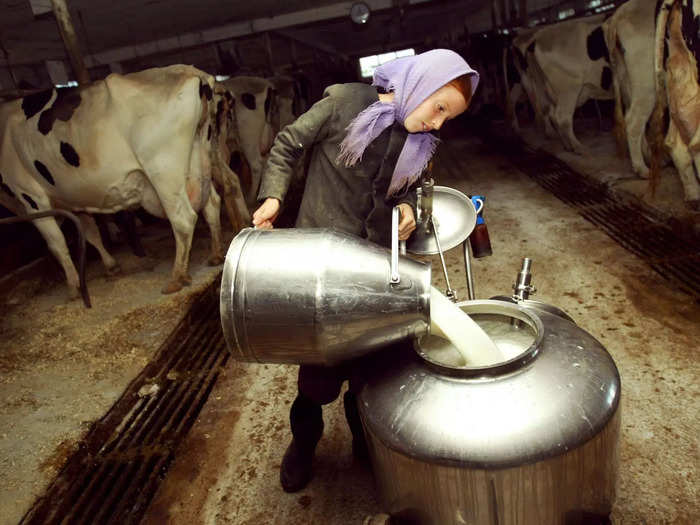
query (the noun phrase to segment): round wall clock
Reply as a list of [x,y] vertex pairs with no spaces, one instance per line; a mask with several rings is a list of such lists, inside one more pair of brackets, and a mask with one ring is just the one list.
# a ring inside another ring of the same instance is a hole
[[370,9],[368,5],[364,2],[356,2],[351,5],[350,11],[350,18],[354,23],[362,25],[367,23],[370,17]]

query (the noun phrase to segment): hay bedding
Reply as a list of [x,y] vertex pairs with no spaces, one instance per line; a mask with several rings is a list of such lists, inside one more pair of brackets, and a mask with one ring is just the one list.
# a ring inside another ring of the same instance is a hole
[[[174,241],[168,223],[155,223],[141,234],[148,256],[137,258],[123,245],[112,252],[121,265],[122,274],[108,278],[99,258],[89,261],[87,278],[93,309],[85,309],[80,300],[68,301],[66,283],[48,283],[41,275],[21,284],[0,300],[3,314],[0,323],[0,474],[4,488],[0,493],[0,524],[17,522],[54,477],[94,421],[105,414],[130,382],[143,368],[188,309],[192,299],[218,276],[221,268],[207,266],[210,245],[208,229],[201,223],[196,231],[192,249],[190,267],[193,284],[173,295],[163,295],[160,291],[169,275],[174,255]],[[229,242],[233,235],[225,235]]]

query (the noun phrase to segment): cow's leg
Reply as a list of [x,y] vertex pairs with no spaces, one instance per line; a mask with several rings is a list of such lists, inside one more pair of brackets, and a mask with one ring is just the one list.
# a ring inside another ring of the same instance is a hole
[[[54,217],[47,217],[32,221],[45,240],[49,249],[59,262],[65,272],[70,298],[75,299],[79,297],[79,277],[70,255],[64,236]],[[48,197],[32,179],[26,179],[36,186],[36,192],[26,188],[16,192],[23,197],[23,203],[27,214],[52,210]]]
[[223,160],[222,156],[228,156],[226,147],[222,151],[217,152],[213,155],[212,172],[212,176],[223,189],[223,200],[226,212],[233,229],[234,233],[251,223],[251,217],[244,196],[239,177]]
[[[35,225],[47,243],[48,248],[60,263],[65,273],[69,290],[69,295],[71,299],[75,299],[79,297],[79,280],[77,272],[73,263],[64,237],[56,221],[53,217],[48,217],[33,221]],[[27,209],[27,213],[35,212],[38,210]],[[41,209],[37,211],[46,211],[51,208]]]
[[223,178],[226,180],[231,192],[232,198],[235,206],[235,210],[237,217],[240,221],[241,228],[251,224],[252,218],[251,214],[243,196],[243,191],[238,174],[234,172],[225,164],[222,169]]
[[540,123],[538,129],[542,130],[547,138],[558,138],[556,127],[553,123],[553,119],[554,105],[544,101],[540,95],[537,110],[535,112],[539,114]]
[[541,117],[545,135],[546,137],[551,139],[559,137],[556,126],[554,123],[551,106],[546,108],[544,115]]
[[120,268],[117,262],[106,249],[103,244],[99,229],[95,219],[92,215],[85,213],[77,214],[81,222],[85,238],[91,245],[97,249],[109,275],[113,275],[120,272]]
[[[50,199],[44,190],[34,179],[31,174],[25,171],[19,163],[8,163],[2,166],[6,182],[18,202],[27,214],[48,211],[52,210]],[[79,277],[70,255],[64,236],[55,218],[51,216],[31,221],[45,240],[50,251],[58,261],[64,271],[71,299],[79,298]],[[7,156],[11,159],[16,158],[13,154]],[[12,174],[13,178],[9,178],[8,174]]]
[[649,148],[645,133],[647,123],[653,110],[654,102],[640,96],[635,96],[632,100],[631,104],[625,116],[625,125],[627,133],[627,143],[632,165],[634,172],[643,178],[648,178],[649,174],[649,170],[644,158],[649,158]]
[[700,199],[700,190],[695,174],[697,163],[694,167],[693,159],[687,146],[682,140],[678,129],[672,120],[671,120],[665,142],[677,171],[683,187],[686,204],[690,208],[697,209]]
[[564,145],[565,149],[582,155],[585,151],[584,146],[579,142],[574,133],[573,126],[573,118],[579,93],[574,91],[568,91],[561,94],[552,116],[557,130]]
[[145,257],[146,254],[140,239],[136,226],[136,216],[134,211],[124,210],[117,212],[114,216],[115,223],[124,234],[131,249],[134,254],[139,257]]
[[212,184],[209,192],[209,196],[203,208],[203,214],[208,225],[212,236],[211,253],[208,263],[212,266],[218,265],[222,263],[224,258],[221,227],[220,220],[220,213],[221,199]]
[[241,226],[241,221],[236,212],[233,191],[230,182],[223,174],[223,169],[220,165],[212,168],[212,178],[222,189],[224,206],[227,216],[234,232],[240,231]]
[[243,193],[238,175],[226,166],[222,169],[222,177],[224,181],[225,196],[227,209],[235,232],[251,224],[252,218],[247,205],[243,197]]
[[197,216],[191,205],[184,188],[176,196],[163,198],[159,193],[163,207],[173,229],[176,245],[176,254],[170,281],[166,285],[161,292],[166,294],[178,291],[184,286],[189,285],[191,281],[188,271],[190,253],[193,234]]
[[512,130],[519,135],[520,129],[517,113],[517,102],[524,90],[521,83],[517,81],[507,93],[507,97],[506,104],[508,116]]
[[[188,274],[188,264],[192,238],[197,216],[187,196],[184,169],[176,164],[178,159],[166,158],[159,162],[157,158],[144,163],[147,172],[169,174],[166,180],[161,178],[157,184],[149,184],[144,188],[141,203],[145,210],[158,217],[165,217],[169,220],[175,237],[176,253],[171,278],[162,290],[165,294],[177,292],[184,286],[190,283],[191,279]],[[172,180],[172,184],[165,183]]]
[[532,88],[532,94],[529,96],[534,115],[536,129],[543,132],[547,135],[547,113],[548,109],[547,105],[543,103],[542,96],[536,90],[536,88]]

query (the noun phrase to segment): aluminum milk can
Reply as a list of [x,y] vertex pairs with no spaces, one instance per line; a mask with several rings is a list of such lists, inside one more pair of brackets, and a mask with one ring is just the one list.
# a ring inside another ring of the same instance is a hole
[[417,337],[429,331],[430,264],[398,256],[397,228],[393,240],[394,250],[389,250],[358,237],[328,229],[295,229],[261,230],[246,228],[236,236],[229,248],[223,270],[220,303],[222,325],[227,344],[237,360],[257,362],[332,365],[369,353],[380,347],[405,338]]

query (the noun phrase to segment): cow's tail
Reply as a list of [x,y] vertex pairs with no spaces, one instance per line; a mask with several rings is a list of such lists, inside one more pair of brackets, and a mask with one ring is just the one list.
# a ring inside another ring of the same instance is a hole
[[214,77],[198,70],[197,75],[199,79],[199,96],[201,103],[201,112],[197,130],[200,133],[204,128],[209,126],[211,122],[211,107],[213,103],[213,97],[215,86],[215,82]]
[[616,143],[617,152],[619,157],[627,157],[627,142],[623,103],[621,95],[620,78],[619,72],[622,65],[619,60],[617,42],[617,25],[612,23],[608,23],[603,26],[605,41],[609,54],[611,67],[613,74],[614,114],[614,127],[613,131]]
[[655,97],[656,102],[650,123],[650,144],[651,154],[649,178],[649,188],[652,196],[654,195],[659,181],[662,162],[664,155],[664,142],[665,134],[664,115],[667,110],[667,98],[665,82],[664,61],[664,53],[666,30],[670,11],[674,4],[675,0],[663,0],[657,13],[655,28],[654,53]]

